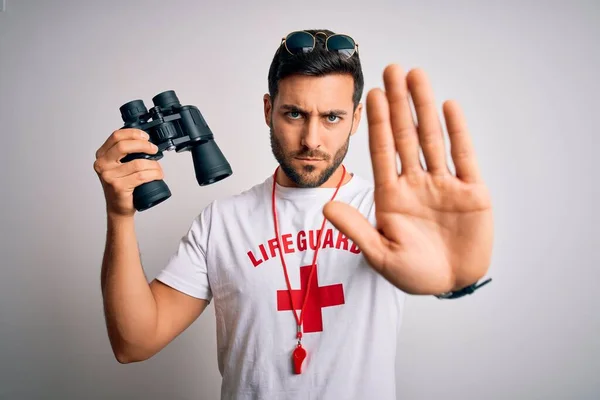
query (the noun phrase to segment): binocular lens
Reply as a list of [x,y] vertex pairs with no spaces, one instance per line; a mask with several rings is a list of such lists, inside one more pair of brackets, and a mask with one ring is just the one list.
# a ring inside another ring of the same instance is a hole
[[142,115],[146,114],[148,111],[145,106],[144,102],[141,100],[133,100],[123,105],[119,108],[122,118],[125,123],[129,123],[136,122],[138,118]]
[[173,90],[169,90],[158,94],[152,100],[154,105],[160,107],[161,109],[165,109],[169,108],[173,106],[180,106],[179,100],[176,94]]
[[166,183],[162,180],[157,180],[148,182],[139,186],[134,189],[133,200],[134,207],[139,211],[143,211],[152,207],[162,202],[171,197],[171,193]]
[[232,174],[232,168],[214,140],[208,141],[193,147],[190,150],[192,157],[197,181],[200,186],[208,185],[219,181],[226,178]]

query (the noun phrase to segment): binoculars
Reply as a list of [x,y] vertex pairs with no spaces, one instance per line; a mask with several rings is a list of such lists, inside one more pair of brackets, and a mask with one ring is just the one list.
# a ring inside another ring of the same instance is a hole
[[[174,150],[178,153],[185,151],[191,152],[197,182],[201,186],[209,185],[229,177],[232,173],[231,167],[214,140],[213,134],[197,107],[190,105],[181,105],[177,96],[173,90],[169,90],[160,93],[151,99],[154,105],[149,111],[142,100],[133,100],[123,105],[119,108],[124,124],[123,128],[133,128],[145,131],[150,137],[149,141],[158,146],[157,154],[134,153],[126,155],[119,161],[126,162],[140,158],[159,160],[163,157],[163,152]],[[133,206],[139,211],[144,211],[162,202],[172,195],[164,180],[155,180],[138,186],[133,190]]]

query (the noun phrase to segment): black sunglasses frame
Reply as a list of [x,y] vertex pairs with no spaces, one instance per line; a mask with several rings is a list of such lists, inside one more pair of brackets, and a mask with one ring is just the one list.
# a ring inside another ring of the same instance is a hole
[[[314,36],[310,32],[304,31],[294,31],[289,33],[286,37],[282,38],[280,45],[283,45],[288,53],[292,55],[297,54],[289,50],[287,45],[287,41],[292,35],[300,33],[308,35],[313,38],[313,43],[309,50],[311,51],[316,47],[316,35],[325,35],[325,48],[330,51],[338,52],[342,58],[346,59],[350,59],[354,54],[358,54],[358,43],[350,36],[346,34],[341,33],[337,33],[329,36],[324,32],[317,32]],[[330,49],[328,45],[330,38],[340,36],[348,39],[355,44],[351,54],[347,55],[343,55],[338,51],[341,49]]]

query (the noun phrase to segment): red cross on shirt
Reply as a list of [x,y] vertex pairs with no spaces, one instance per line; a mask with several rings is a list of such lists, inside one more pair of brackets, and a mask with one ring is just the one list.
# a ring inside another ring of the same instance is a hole
[[[308,301],[304,311],[303,326],[303,332],[307,333],[312,332],[323,332],[322,308],[327,307],[345,304],[343,288],[342,284],[336,284],[320,287],[318,283],[318,271],[315,265],[315,271],[313,275]],[[299,312],[302,308],[305,297],[311,270],[311,265],[300,267],[301,290],[292,290],[294,305]],[[290,311],[292,307],[288,290],[277,290],[277,307],[278,311]]]

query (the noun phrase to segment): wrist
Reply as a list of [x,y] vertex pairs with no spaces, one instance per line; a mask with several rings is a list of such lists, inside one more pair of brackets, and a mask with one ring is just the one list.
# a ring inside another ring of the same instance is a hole
[[107,220],[109,227],[116,227],[132,225],[134,224],[134,214],[126,215],[108,211],[107,214]]

